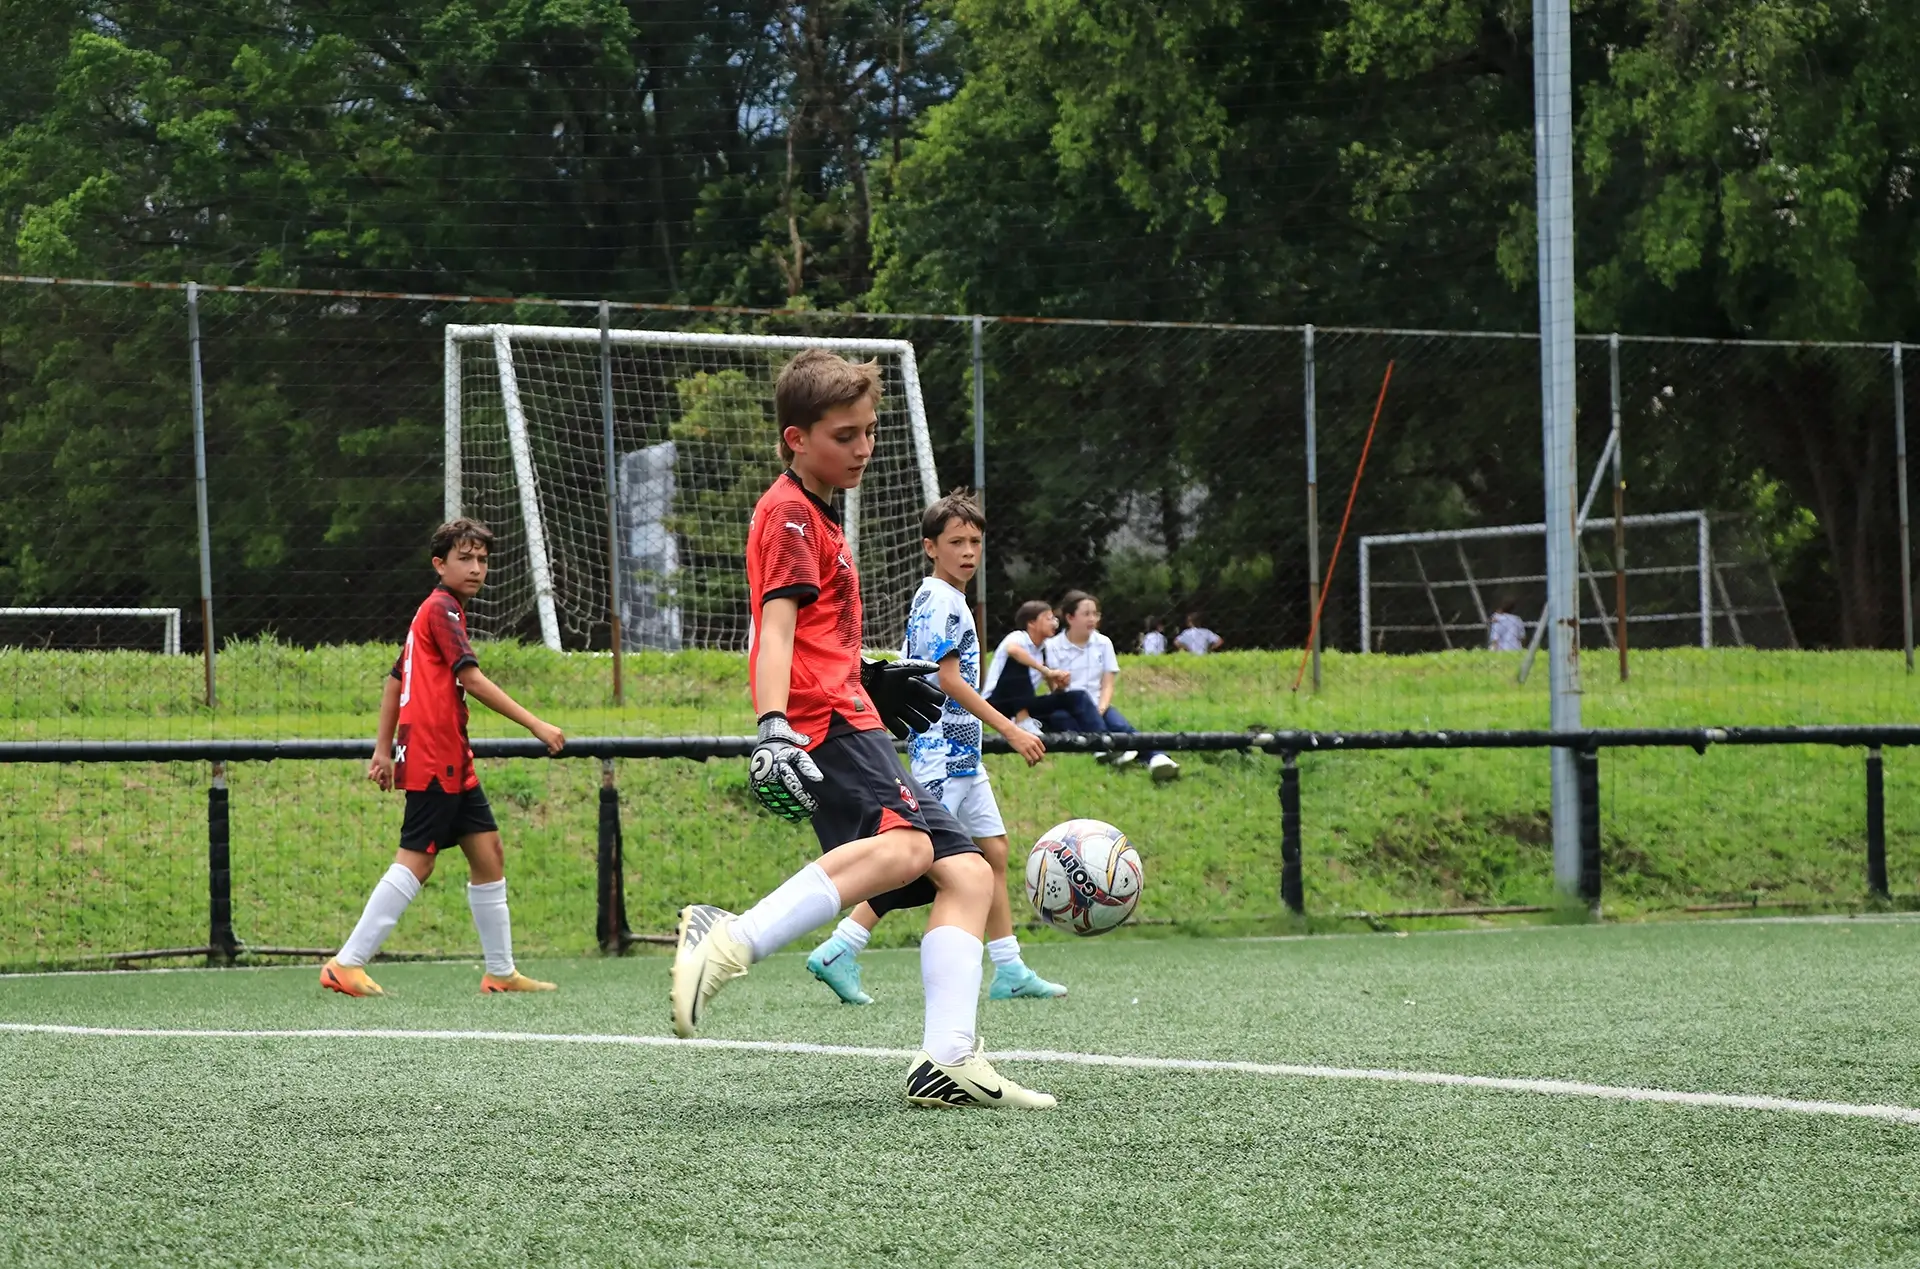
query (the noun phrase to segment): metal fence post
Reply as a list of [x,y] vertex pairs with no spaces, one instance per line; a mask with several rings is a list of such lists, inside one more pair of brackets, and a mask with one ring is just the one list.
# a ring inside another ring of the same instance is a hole
[[1912,573],[1904,391],[1903,346],[1899,341],[1892,345],[1896,439],[1896,465],[1900,530],[1902,621],[1906,669],[1910,674],[1914,668],[1914,611],[1912,589]]
[[[1559,733],[1581,728],[1580,636],[1578,599],[1579,565],[1576,520],[1576,390],[1570,0],[1534,0],[1534,101],[1544,479],[1550,670],[1550,726]],[[1580,867],[1579,792],[1577,766],[1572,753],[1556,746],[1550,762],[1555,884],[1564,893],[1578,889]]]
[[1602,851],[1598,751],[1590,749],[1576,751],[1579,792],[1581,807],[1579,897],[1588,904],[1592,915],[1599,916],[1602,891]]
[[1889,895],[1886,856],[1884,765],[1880,746],[1872,746],[1867,749],[1866,766],[1866,821],[1868,890],[1871,896],[1883,899]]
[[225,762],[211,763],[212,779],[208,794],[209,964],[233,964],[239,948],[232,921],[229,802]]
[[1283,765],[1279,795],[1282,811],[1282,853],[1281,898],[1287,909],[1296,916],[1304,913],[1302,877],[1302,834],[1300,800],[1300,782],[1296,752],[1288,751],[1282,754]]
[[[1318,605],[1320,582],[1319,526],[1317,504],[1317,407],[1315,327],[1308,323],[1303,332],[1307,523],[1309,578],[1308,612],[1310,621],[1311,673],[1314,691],[1319,691],[1322,682],[1321,659],[1322,635],[1317,623],[1312,622],[1311,617]],[[1364,634],[1361,649],[1365,650]]]
[[[985,446],[986,418],[986,401],[984,377],[984,318],[976,313],[971,319],[972,411],[974,463],[973,484],[975,498],[984,515],[986,511],[985,487],[986,483]],[[983,548],[978,562],[975,579],[976,628],[986,630],[987,578],[987,558]]]
[[1627,682],[1629,675],[1624,507],[1625,487],[1622,456],[1623,442],[1620,373],[1620,335],[1614,331],[1609,339],[1610,387],[1612,438],[1615,590],[1617,643],[1620,681]]
[[633,941],[624,902],[624,843],[614,765],[612,758],[602,758],[597,839],[597,886],[596,939],[602,953],[612,955],[623,954]]
[[608,561],[613,699],[616,706],[624,704],[622,672],[623,646],[618,518],[618,483],[615,452],[612,364],[609,302],[602,299],[599,304],[601,392],[608,543]]
[[204,401],[197,283],[189,282],[187,289],[187,307],[191,361],[191,389],[200,583],[200,603],[203,628],[204,694],[205,704],[211,708],[217,703],[215,662],[215,637],[212,612],[211,561]]

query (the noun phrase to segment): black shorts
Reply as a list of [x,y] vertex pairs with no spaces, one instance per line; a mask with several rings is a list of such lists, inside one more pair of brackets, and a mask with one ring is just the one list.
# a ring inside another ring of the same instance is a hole
[[480,786],[453,793],[445,792],[435,784],[423,791],[407,791],[399,848],[432,855],[456,845],[462,837],[499,830],[488,800]]
[[[871,730],[832,735],[810,753],[825,779],[811,820],[823,852],[899,827],[911,827],[929,834],[935,859],[982,851],[950,812],[905,771],[885,731]],[[932,903],[936,889],[925,876],[869,901],[879,913]]]

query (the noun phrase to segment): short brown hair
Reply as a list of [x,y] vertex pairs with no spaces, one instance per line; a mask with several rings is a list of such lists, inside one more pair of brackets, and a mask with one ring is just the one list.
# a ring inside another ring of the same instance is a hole
[[1098,602],[1094,595],[1078,589],[1067,591],[1060,602],[1059,611],[1063,619],[1071,617],[1083,603],[1089,601]]
[[430,547],[432,559],[448,559],[455,547],[462,542],[473,542],[491,552],[495,535],[482,523],[469,517],[458,517],[438,527],[433,534]]
[[936,540],[943,534],[949,522],[956,520],[985,532],[986,526],[983,512],[967,489],[956,489],[929,505],[923,514],[922,523],[923,540]]
[[882,395],[880,370],[876,361],[853,363],[829,349],[809,348],[794,356],[781,371],[775,384],[775,417],[781,461],[790,463],[794,456],[783,435],[788,426],[809,430],[827,411],[869,398],[877,407]]
[[1051,605],[1043,600],[1031,600],[1022,604],[1016,611],[1016,622],[1020,629],[1024,629],[1029,626],[1043,614],[1051,611]]

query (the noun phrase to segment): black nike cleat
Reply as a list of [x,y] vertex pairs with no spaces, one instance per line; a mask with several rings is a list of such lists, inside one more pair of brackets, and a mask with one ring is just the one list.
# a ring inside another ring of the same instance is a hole
[[975,1051],[959,1064],[947,1065],[936,1062],[923,1050],[915,1055],[907,1077],[906,1098],[912,1105],[937,1107],[1006,1107],[1038,1110],[1056,1107],[1056,1100],[1051,1094],[1028,1089],[999,1075],[976,1046]]

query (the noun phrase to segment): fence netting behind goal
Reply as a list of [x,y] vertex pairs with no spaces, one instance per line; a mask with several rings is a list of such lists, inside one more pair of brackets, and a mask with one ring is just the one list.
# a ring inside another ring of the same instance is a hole
[[[773,408],[773,381],[803,341],[614,331],[605,356],[598,331],[590,328],[459,328],[452,341],[457,403],[449,392],[449,508],[482,519],[497,535],[487,589],[470,608],[475,632],[591,648],[610,647],[609,543],[618,541],[623,645],[631,650],[744,649],[749,633],[743,547],[752,506],[781,470]],[[878,360],[884,382],[875,452],[864,478],[844,506],[863,586],[866,642],[872,647],[897,645],[909,599],[923,572],[917,518],[935,484],[909,355],[876,341],[845,352]],[[610,368],[615,506],[611,523],[607,498],[608,451],[603,386]],[[544,547],[550,583],[535,569],[535,545]]]

